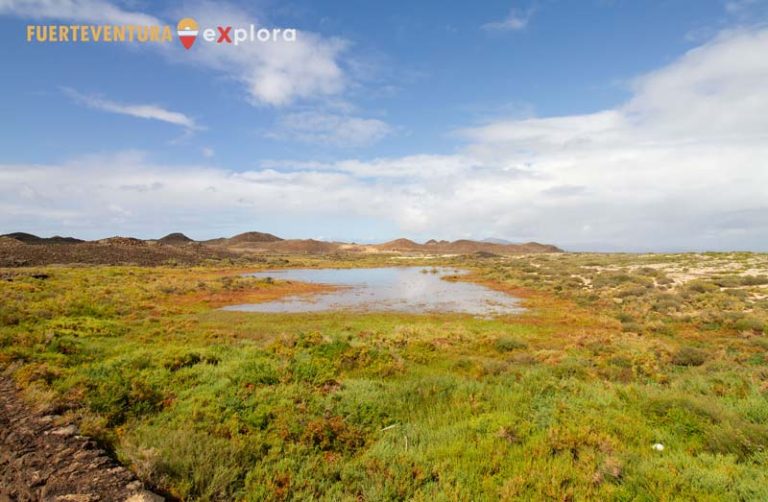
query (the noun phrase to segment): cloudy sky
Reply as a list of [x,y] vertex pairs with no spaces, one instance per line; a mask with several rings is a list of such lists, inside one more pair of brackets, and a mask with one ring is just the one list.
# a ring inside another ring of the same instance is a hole
[[[146,0],[0,0],[0,118],[0,233],[15,231],[97,238],[119,234],[153,238],[177,230],[199,240],[259,229],[287,237],[379,242],[402,236],[417,239],[497,238],[554,243],[571,250],[768,250],[768,0],[530,0],[494,0],[480,3],[316,0],[237,2],[153,2]],[[27,24],[112,24],[175,25],[182,17],[194,17],[203,28],[221,25],[296,28],[297,40],[235,45],[198,42],[188,51],[175,38],[170,44],[44,44],[26,42]]]

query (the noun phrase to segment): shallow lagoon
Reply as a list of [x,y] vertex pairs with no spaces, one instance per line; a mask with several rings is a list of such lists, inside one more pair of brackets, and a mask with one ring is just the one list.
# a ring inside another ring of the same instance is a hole
[[223,310],[269,313],[291,313],[337,311],[429,313],[460,313],[486,317],[518,313],[523,310],[519,305],[519,299],[478,284],[443,279],[465,273],[451,268],[387,267],[382,268],[332,269],[294,269],[246,274],[253,277],[336,285],[341,287],[331,292],[307,296],[291,296],[279,300],[255,304],[246,304],[224,307]]

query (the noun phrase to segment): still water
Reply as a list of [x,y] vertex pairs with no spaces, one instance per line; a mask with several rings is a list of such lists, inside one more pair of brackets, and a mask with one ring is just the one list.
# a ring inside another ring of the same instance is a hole
[[314,295],[292,296],[269,302],[228,306],[222,310],[270,313],[288,313],[338,311],[428,313],[448,312],[470,314],[483,317],[517,313],[523,310],[517,298],[474,283],[443,280],[447,276],[453,276],[465,273],[451,268],[387,267],[382,268],[332,269],[294,269],[246,274],[255,277],[335,285],[341,288],[331,292]]

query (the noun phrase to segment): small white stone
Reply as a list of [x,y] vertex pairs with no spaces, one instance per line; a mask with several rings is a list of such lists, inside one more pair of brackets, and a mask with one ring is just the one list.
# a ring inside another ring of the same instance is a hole
[[165,498],[146,490],[143,490],[127,498],[125,502],[164,502]]
[[51,434],[59,436],[67,437],[75,435],[78,431],[77,427],[73,424],[67,426],[58,428],[51,431]]
[[662,451],[666,448],[665,447],[663,444],[659,443],[656,443],[654,444],[653,444],[652,448],[657,451]]
[[136,480],[126,485],[126,490],[133,492],[138,491],[143,489],[143,483],[140,481]]

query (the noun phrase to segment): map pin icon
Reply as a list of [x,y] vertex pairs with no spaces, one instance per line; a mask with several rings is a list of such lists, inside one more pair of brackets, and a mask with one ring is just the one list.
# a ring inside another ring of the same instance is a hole
[[193,18],[184,18],[177,24],[177,33],[182,44],[186,49],[190,49],[196,40],[198,33],[198,24]]

